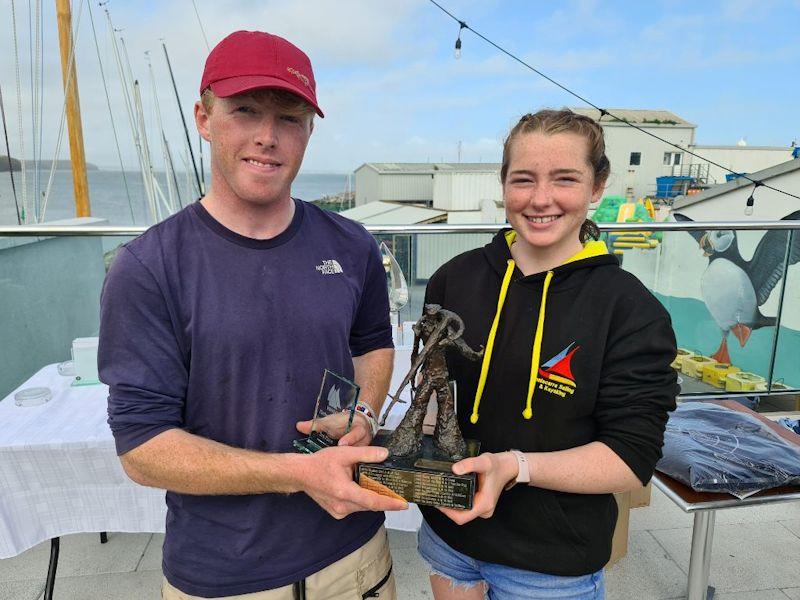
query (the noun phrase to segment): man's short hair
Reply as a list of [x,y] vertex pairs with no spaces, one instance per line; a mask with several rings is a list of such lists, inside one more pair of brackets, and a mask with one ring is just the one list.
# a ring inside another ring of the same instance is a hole
[[[277,106],[279,110],[289,115],[302,118],[309,116],[312,120],[316,111],[314,107],[304,100],[296,95],[280,89],[266,88],[247,92],[241,95],[253,98],[258,101],[268,100]],[[200,99],[204,109],[207,113],[211,114],[216,97],[211,89],[207,88],[202,94]]]

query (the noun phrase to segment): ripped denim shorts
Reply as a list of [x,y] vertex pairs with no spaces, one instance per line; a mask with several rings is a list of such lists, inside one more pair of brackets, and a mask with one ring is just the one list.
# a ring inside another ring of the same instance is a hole
[[550,575],[473,559],[453,549],[434,532],[424,520],[418,534],[418,551],[431,567],[432,573],[450,580],[453,586],[471,587],[477,585],[485,585],[487,600],[542,600],[554,598],[565,600],[603,600],[605,596],[604,581],[604,574],[602,569],[595,573],[577,577]]

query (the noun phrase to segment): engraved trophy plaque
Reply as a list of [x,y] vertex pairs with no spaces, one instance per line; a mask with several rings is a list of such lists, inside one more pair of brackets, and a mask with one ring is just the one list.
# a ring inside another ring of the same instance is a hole
[[360,390],[359,386],[353,382],[325,368],[319,393],[316,400],[310,435],[305,438],[293,441],[293,445],[297,451],[304,453],[313,453],[324,448],[337,445],[337,439],[350,431]]
[[[483,357],[483,349],[477,352],[471,349],[461,337],[465,326],[459,316],[434,304],[427,304],[424,309],[424,314],[414,326],[415,335],[410,370],[404,378],[383,416],[380,424],[385,426],[386,418],[406,386],[411,385],[411,404],[402,421],[395,431],[379,431],[372,444],[386,446],[391,454],[383,463],[364,463],[357,465],[356,479],[361,486],[386,495],[397,496],[418,504],[466,509],[471,509],[477,485],[476,474],[456,475],[452,473],[452,464],[466,457],[478,455],[480,443],[475,440],[464,440],[455,415],[455,391],[450,383],[444,353],[446,348],[452,348],[473,361]],[[423,425],[431,396],[435,393],[437,402],[436,423],[433,435],[423,433]],[[420,351],[419,343],[425,344]]]

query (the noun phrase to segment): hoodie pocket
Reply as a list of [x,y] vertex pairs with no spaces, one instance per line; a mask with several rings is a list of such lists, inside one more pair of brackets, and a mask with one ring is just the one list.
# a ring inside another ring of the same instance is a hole
[[[546,490],[543,499],[543,506],[552,523],[554,530],[560,533],[564,538],[566,542],[573,546],[580,555],[584,555],[587,544],[586,538],[580,534],[573,524],[571,520],[567,515],[558,499],[558,493]],[[580,518],[582,515],[575,515],[571,518]]]

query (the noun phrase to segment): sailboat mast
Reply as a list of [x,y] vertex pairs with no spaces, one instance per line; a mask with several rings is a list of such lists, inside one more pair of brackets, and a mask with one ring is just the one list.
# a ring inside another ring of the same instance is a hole
[[66,113],[69,135],[71,161],[76,213],[78,217],[90,216],[91,212],[88,185],[77,82],[77,76],[73,49],[70,0],[56,0],[57,21],[58,25],[62,72],[62,77],[66,102]]

